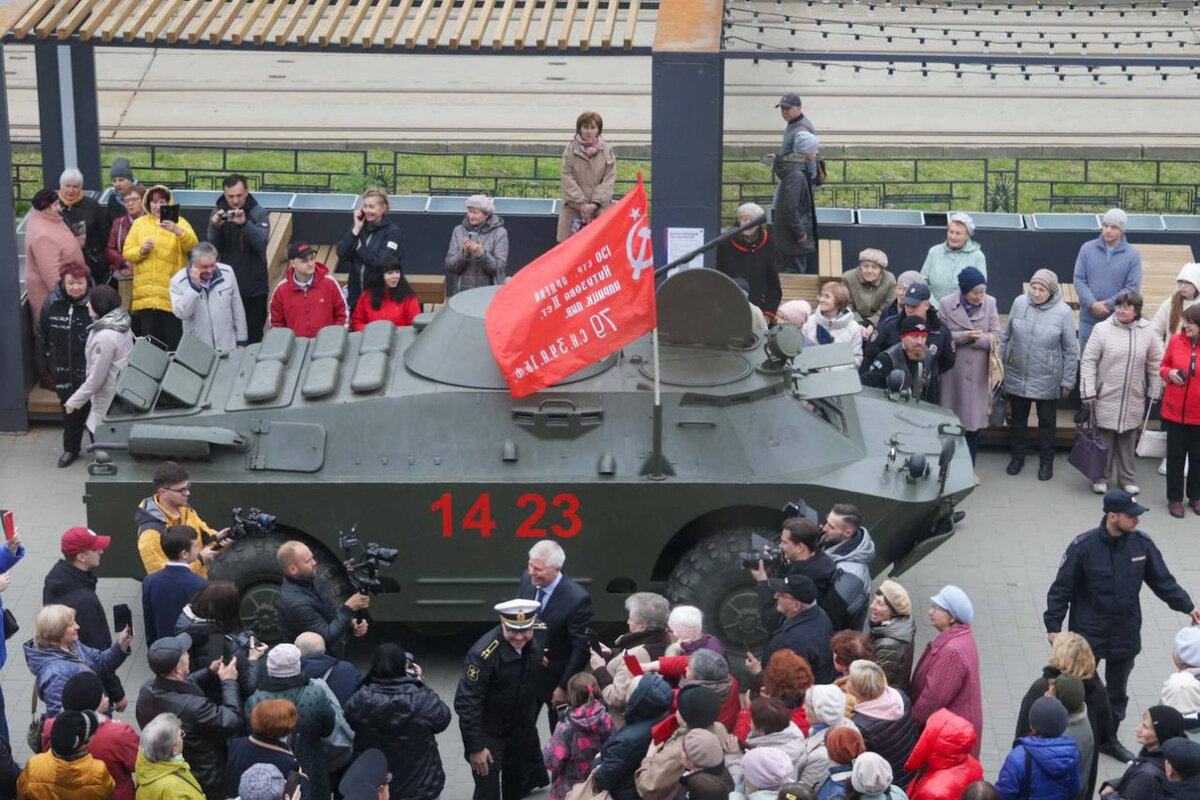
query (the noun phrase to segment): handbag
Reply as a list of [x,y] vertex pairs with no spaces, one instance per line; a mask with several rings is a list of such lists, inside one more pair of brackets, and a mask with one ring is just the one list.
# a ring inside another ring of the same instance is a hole
[[1146,417],[1143,423],[1141,435],[1136,446],[1135,452],[1138,457],[1156,459],[1165,458],[1167,453],[1167,435],[1166,431],[1147,429],[1150,413],[1153,403],[1149,403],[1147,407]]
[[1096,431],[1093,415],[1089,411],[1081,422],[1077,422],[1074,443],[1068,461],[1086,477],[1093,482],[1101,481],[1107,478],[1109,451],[1100,439]]
[[598,789],[594,784],[594,771],[588,775],[587,779],[575,785],[567,794],[563,800],[612,800],[612,795],[608,790]]
[[15,634],[19,632],[20,627],[14,614],[7,608],[3,608],[3,621],[5,640],[11,639]]

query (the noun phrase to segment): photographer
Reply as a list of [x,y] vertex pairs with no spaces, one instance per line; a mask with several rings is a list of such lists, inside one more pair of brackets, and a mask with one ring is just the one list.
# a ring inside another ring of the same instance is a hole
[[279,618],[282,636],[285,641],[292,641],[301,633],[310,631],[321,635],[329,652],[338,656],[343,652],[347,635],[361,637],[367,633],[369,623],[365,620],[354,620],[353,613],[367,609],[370,599],[368,595],[360,592],[353,594],[342,605],[337,605],[315,585],[317,562],[310,548],[300,541],[288,541],[280,546],[276,559],[285,577],[278,600]]
[[177,620],[191,597],[206,585],[206,579],[191,571],[191,565],[198,557],[200,546],[195,529],[185,525],[172,525],[167,528],[161,539],[161,545],[168,561],[164,569],[149,575],[142,581],[142,602],[146,641],[152,643],[162,636],[170,635],[174,632]]
[[[182,609],[173,624],[174,634],[187,634],[190,638],[189,656],[194,664],[208,664],[219,659],[223,661],[236,660],[238,668],[237,679],[240,697],[243,701],[257,690],[260,676],[260,666],[258,662],[266,652],[267,648],[242,632],[238,614],[240,601],[238,590],[232,582],[216,581],[202,587]],[[159,636],[170,635],[168,630],[160,630]]]
[[[832,589],[837,566],[832,557],[821,549],[822,530],[810,518],[798,516],[784,520],[779,541],[779,555],[771,562],[760,560],[757,568],[750,569],[750,574],[756,580],[762,625],[768,633],[774,632],[783,622],[783,617],[775,609],[775,593],[768,585],[768,579],[774,577],[807,576],[816,587],[818,602],[829,616],[836,629],[840,628],[845,614],[844,609]],[[766,568],[770,562],[772,569]]]
[[223,194],[217,201],[206,232],[206,242],[215,246],[236,276],[235,284],[240,290],[240,301],[243,308],[249,343],[257,343],[261,341],[267,318],[268,274],[266,250],[270,235],[268,211],[248,192],[246,178],[239,174],[233,174],[223,179]]
[[345,706],[346,717],[355,733],[355,751],[359,753],[375,747],[385,754],[392,777],[390,789],[394,796],[414,800],[433,800],[441,795],[446,783],[436,736],[447,728],[451,720],[450,709],[435,692],[424,684],[421,667],[410,659],[399,643],[386,642],[376,651],[364,684]]
[[220,548],[229,535],[230,528],[214,531],[188,504],[191,498],[192,487],[187,470],[176,462],[166,461],[154,469],[155,494],[142,500],[135,512],[134,519],[138,527],[138,550],[147,573],[151,574],[166,567],[167,559],[161,544],[161,536],[169,525],[186,525],[194,529],[201,544],[198,557],[191,565],[191,571],[207,579],[207,566],[220,554]]

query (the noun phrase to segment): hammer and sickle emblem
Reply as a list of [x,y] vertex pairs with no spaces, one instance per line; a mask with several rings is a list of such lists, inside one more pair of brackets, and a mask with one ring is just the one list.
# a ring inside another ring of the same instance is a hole
[[633,280],[639,280],[643,269],[653,269],[652,234],[645,220],[638,209],[634,209],[629,216],[635,220],[635,224],[629,231],[626,241],[626,254],[633,272]]

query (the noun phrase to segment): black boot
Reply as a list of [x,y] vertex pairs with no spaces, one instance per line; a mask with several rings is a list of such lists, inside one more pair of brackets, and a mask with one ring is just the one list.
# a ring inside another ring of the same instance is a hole
[[1042,459],[1039,464],[1038,474],[1037,476],[1039,481],[1047,481],[1052,479],[1053,475],[1053,458],[1049,459]]
[[1126,748],[1115,735],[1110,741],[1102,743],[1097,747],[1098,751],[1115,759],[1124,763],[1128,763],[1134,760],[1135,755]]
[[1006,469],[1007,474],[1011,476],[1017,475],[1022,471],[1025,461],[1025,457],[1020,455],[1013,455]]

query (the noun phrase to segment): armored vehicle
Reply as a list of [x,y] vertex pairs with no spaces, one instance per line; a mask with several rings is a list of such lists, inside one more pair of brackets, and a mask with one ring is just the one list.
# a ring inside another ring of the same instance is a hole
[[[659,359],[649,335],[545,390],[523,399],[512,398],[485,339],[484,313],[497,288],[468,290],[406,329],[382,320],[357,333],[330,326],[310,340],[273,328],[258,345],[223,353],[187,336],[173,354],[140,340],[117,386],[117,400],[97,433],[86,491],[89,525],[116,538],[102,569],[106,575],[142,577],[132,513],[141,499],[153,494],[152,470],[162,460],[183,461],[192,476],[192,506],[216,529],[229,524],[230,509],[258,508],[277,516],[277,523],[238,537],[212,565],[211,578],[234,580],[242,590],[244,619],[268,637],[276,619],[277,545],[290,538],[306,541],[318,557],[320,577],[349,592],[338,535],[354,530],[359,541],[399,549],[393,565],[380,569],[369,613],[376,619],[420,623],[489,620],[493,604],[511,597],[534,542],[557,540],[567,551],[566,571],[591,591],[598,621],[624,621],[627,595],[650,589],[701,608],[717,634],[733,643],[751,644],[760,636],[756,599],[742,557],[754,532],[777,541],[785,504],[798,498],[825,512],[838,501],[859,505],[877,546],[873,570],[905,570],[953,534],[953,508],[973,489],[973,473],[958,420],[948,411],[911,399],[899,380],[890,392],[862,388],[847,345],[803,346],[800,329],[784,325],[767,335],[754,332],[747,299],[732,280],[714,270],[692,269],[669,278],[658,290]],[[655,378],[661,387],[661,413],[655,414]]]

